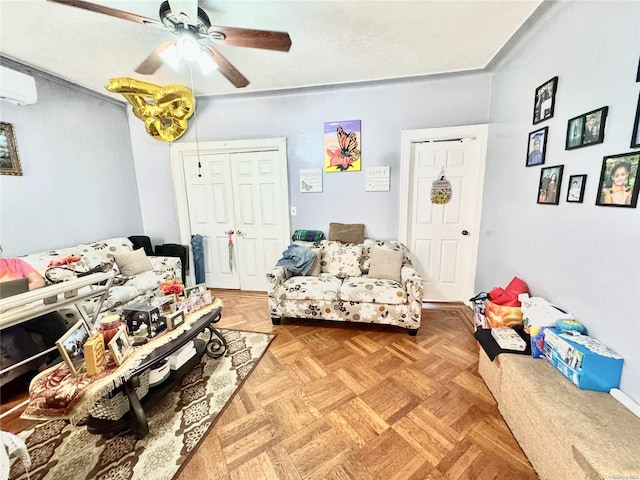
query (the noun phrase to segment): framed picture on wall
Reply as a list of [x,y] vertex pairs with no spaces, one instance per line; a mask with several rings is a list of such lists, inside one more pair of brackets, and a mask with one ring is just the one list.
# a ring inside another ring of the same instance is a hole
[[596,201],[596,205],[605,206],[612,206],[632,208],[636,208],[640,186],[638,179],[638,168],[640,161],[640,152],[630,152],[630,153],[607,156],[603,158]]
[[634,125],[632,135],[631,144],[631,148],[640,148],[640,94],[639,94],[637,107],[635,117]]
[[605,106],[573,118],[568,121],[565,150],[570,150],[587,146],[603,143],[606,119],[609,107]]
[[22,171],[12,123],[0,122],[0,174],[6,175],[22,176]]
[[547,141],[548,127],[544,127],[544,128],[530,133],[529,138],[526,165],[527,167],[532,166],[541,165],[545,163],[546,145]]
[[583,201],[587,175],[583,174],[584,175],[571,175],[568,182],[569,186],[568,188],[566,201],[573,203],[582,203]]
[[551,167],[543,168],[541,170],[538,192],[538,198],[537,203],[542,204],[550,204],[557,205],[559,202],[559,194],[562,181],[563,165],[559,165]]
[[543,84],[536,89],[534,101],[533,122],[534,125],[553,117],[554,113],[555,100],[556,90],[557,92],[558,77],[556,76]]

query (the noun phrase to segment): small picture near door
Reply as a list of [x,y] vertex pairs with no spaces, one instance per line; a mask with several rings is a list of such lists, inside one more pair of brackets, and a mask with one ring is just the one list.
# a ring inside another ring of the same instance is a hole
[[557,89],[558,77],[556,76],[543,84],[536,89],[534,102],[533,123],[534,125],[553,117],[554,113],[555,97]]
[[559,194],[561,186],[563,169],[563,165],[554,166],[546,168],[542,168],[540,178],[537,204],[548,204],[557,205],[559,202]]

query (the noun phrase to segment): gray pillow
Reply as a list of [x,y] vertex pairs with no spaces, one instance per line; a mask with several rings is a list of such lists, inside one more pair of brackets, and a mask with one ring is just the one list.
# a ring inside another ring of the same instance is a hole
[[125,253],[114,253],[113,255],[116,263],[121,274],[128,276],[132,276],[147,271],[153,270],[153,267],[146,254],[143,248]]
[[404,257],[404,253],[400,251],[389,250],[376,247],[372,247],[370,255],[371,263],[369,270],[368,277],[373,278],[394,280],[400,283],[401,279],[401,273]]

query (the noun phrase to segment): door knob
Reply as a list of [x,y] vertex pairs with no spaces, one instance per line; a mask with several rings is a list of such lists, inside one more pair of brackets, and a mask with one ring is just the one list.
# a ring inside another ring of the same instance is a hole
[[470,233],[466,230],[464,230],[461,232],[463,236],[468,236],[469,234]]

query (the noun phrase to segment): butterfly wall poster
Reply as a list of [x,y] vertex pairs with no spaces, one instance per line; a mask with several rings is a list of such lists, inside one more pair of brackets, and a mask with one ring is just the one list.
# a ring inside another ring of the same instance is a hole
[[325,173],[334,172],[357,171],[361,170],[361,120],[347,120],[349,121],[325,122],[324,127]]

